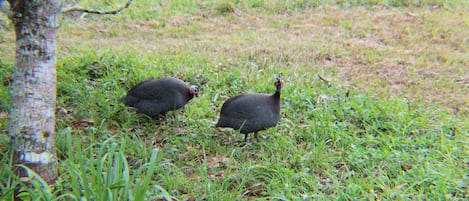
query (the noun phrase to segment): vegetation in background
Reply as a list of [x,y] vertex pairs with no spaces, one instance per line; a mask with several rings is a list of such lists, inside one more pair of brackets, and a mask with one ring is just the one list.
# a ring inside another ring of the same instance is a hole
[[[468,188],[468,86],[469,46],[467,39],[469,32],[468,4],[463,1],[428,0],[424,1],[365,0],[361,1],[280,1],[268,0],[222,1],[141,1],[133,1],[131,8],[116,16],[84,16],[76,18],[64,15],[58,37],[58,65],[57,142],[60,161],[60,178],[55,187],[31,189],[21,185],[11,172],[6,131],[9,99],[8,83],[14,60],[14,32],[7,25],[0,27],[0,142],[0,179],[0,200],[10,200],[14,187],[26,189],[22,195],[27,200],[204,200],[354,200],[358,199],[375,200],[466,200]],[[282,73],[286,83],[282,93],[282,116],[278,126],[260,133],[269,139],[245,144],[240,142],[244,135],[229,129],[215,129],[215,125],[222,102],[239,93],[274,93],[274,76]],[[200,95],[181,110],[170,112],[164,121],[155,121],[116,101],[133,85],[143,80],[163,76],[175,76],[200,86]],[[123,1],[79,1],[83,7],[107,9],[120,5]],[[44,185],[40,179],[32,177],[34,186]]]

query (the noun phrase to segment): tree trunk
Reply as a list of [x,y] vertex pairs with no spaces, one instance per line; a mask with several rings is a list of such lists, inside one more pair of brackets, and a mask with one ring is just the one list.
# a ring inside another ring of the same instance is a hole
[[[61,0],[9,0],[16,34],[16,66],[11,87],[12,102],[9,117],[9,123],[8,133],[11,138],[10,143],[14,152],[13,164],[23,164],[36,172],[49,184],[54,184],[57,176],[57,159],[55,145],[55,111],[56,89],[56,34],[61,5]],[[19,167],[16,172],[21,177],[27,176],[27,172]]]

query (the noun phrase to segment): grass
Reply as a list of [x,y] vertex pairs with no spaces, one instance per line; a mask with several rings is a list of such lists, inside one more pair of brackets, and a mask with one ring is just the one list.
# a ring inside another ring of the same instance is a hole
[[[60,176],[55,187],[31,189],[24,187],[11,172],[7,134],[8,84],[14,61],[14,33],[9,25],[1,26],[0,94],[0,179],[0,200],[12,199],[12,189],[24,188],[24,200],[293,200],[467,200],[468,160],[467,144],[469,127],[467,86],[468,46],[468,5],[463,1],[295,1],[290,2],[261,0],[237,1],[170,1],[157,4],[142,0],[133,3],[130,9],[114,16],[86,16],[82,19],[62,18],[58,38],[58,84],[56,144],[60,161]],[[234,142],[243,139],[243,135],[229,129],[214,129],[220,107],[226,99],[240,93],[272,93],[275,75],[282,73],[286,83],[282,93],[282,117],[277,127],[261,132],[268,139],[245,144]],[[132,85],[143,80],[163,76],[175,76],[200,86],[200,95],[181,110],[171,112],[165,121],[154,121],[117,102]],[[84,7],[113,8],[114,2],[81,1]],[[45,185],[33,175],[31,179],[36,186]],[[327,84],[318,75],[330,79]]]

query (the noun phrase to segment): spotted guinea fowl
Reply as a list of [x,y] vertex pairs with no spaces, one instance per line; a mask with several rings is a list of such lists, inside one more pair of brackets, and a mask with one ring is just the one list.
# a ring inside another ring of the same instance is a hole
[[254,132],[255,137],[258,141],[258,131],[273,127],[278,123],[280,116],[280,95],[283,79],[281,75],[278,75],[274,84],[276,88],[275,94],[242,94],[228,99],[223,105],[220,112],[220,118],[215,127],[229,127],[238,130],[245,135],[244,140],[247,142],[248,134]]
[[145,114],[156,119],[158,119],[160,115],[164,116],[169,111],[178,109],[182,107],[191,100],[194,96],[198,96],[198,87],[194,85],[188,87],[182,80],[171,77],[166,77],[164,78],[148,80],[141,82],[130,89],[127,93],[127,95],[119,100],[121,102],[128,106],[137,108],[137,112]]

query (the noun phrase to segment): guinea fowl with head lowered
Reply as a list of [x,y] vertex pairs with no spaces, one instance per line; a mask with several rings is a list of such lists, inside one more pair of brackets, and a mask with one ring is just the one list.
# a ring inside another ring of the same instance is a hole
[[256,138],[258,141],[258,131],[264,130],[268,128],[276,126],[280,118],[280,94],[283,83],[283,79],[281,75],[278,75],[274,84],[276,88],[275,94],[242,94],[228,99],[223,105],[220,112],[220,117],[216,127],[229,127],[239,131],[245,135],[244,140],[247,142],[248,134],[254,132]]
[[164,116],[166,112],[178,109],[182,107],[191,100],[194,96],[198,96],[198,88],[195,84],[189,87],[180,79],[171,77],[166,77],[164,78],[148,80],[141,82],[130,89],[125,97],[121,98],[119,101],[124,103],[125,105],[136,108],[137,112],[145,114],[153,118],[158,119],[160,115]]

